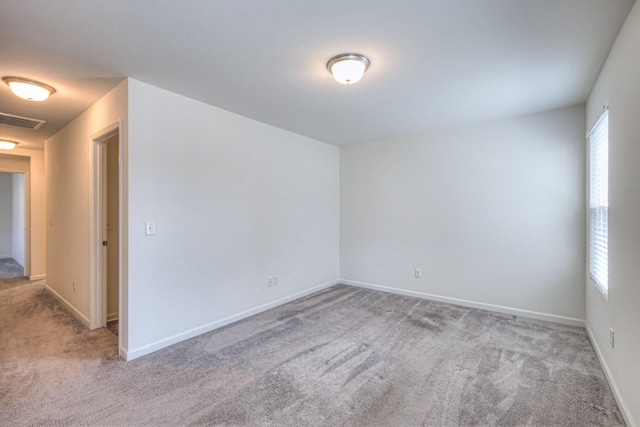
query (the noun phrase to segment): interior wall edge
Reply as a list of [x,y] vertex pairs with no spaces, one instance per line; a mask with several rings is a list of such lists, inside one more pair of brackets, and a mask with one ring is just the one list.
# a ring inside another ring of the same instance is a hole
[[343,279],[339,282],[341,283],[354,286],[369,289],[433,301],[442,302],[467,307],[506,314],[532,319],[546,321],[585,328],[585,320],[545,313],[538,312],[510,307],[444,296],[397,288],[351,280]]
[[203,334],[260,313],[319,291],[340,283],[340,280],[333,280],[306,290],[273,301],[253,308],[201,326],[157,341],[137,348],[130,351],[123,347],[120,348],[121,355],[128,361],[147,355],[177,343]]
[[626,423],[628,427],[638,427],[638,425],[633,418],[627,405],[623,398],[615,380],[597,341],[593,335],[593,334],[587,322],[585,327],[587,334],[605,374],[605,376],[608,382]]

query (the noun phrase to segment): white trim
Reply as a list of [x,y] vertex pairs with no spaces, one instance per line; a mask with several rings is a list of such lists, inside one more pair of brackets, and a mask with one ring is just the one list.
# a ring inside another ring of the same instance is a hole
[[107,314],[107,319],[106,317],[107,322],[109,322],[119,320],[118,317],[119,313],[117,312],[113,313],[111,313]]
[[603,287],[598,281],[596,281],[590,273],[590,271],[588,272],[589,276],[588,282],[589,281],[598,291],[598,292],[605,302],[608,302],[608,290]]
[[[105,293],[106,284],[104,279],[106,274],[104,263],[105,252],[102,246],[102,240],[105,240],[106,230],[104,215],[106,197],[104,189],[105,166],[106,162],[105,148],[103,143],[108,137],[113,135],[114,124],[91,136],[92,150],[90,197],[91,202],[90,227],[91,231],[90,244],[90,317],[90,329],[106,326]],[[116,132],[118,124],[114,125]]]
[[593,284],[598,290],[602,297],[608,302],[608,288],[605,288],[591,273],[591,271],[589,271],[589,278]]
[[[126,296],[123,291],[123,212],[124,207],[123,174],[124,149],[123,145],[124,133],[124,119],[120,119],[90,136],[92,147],[90,196],[91,204],[90,222],[91,226],[90,277],[90,327],[93,329],[105,326],[108,319],[106,303],[107,296],[106,281],[106,251],[103,250],[102,241],[106,239],[106,223],[104,209],[106,201],[106,150],[104,143],[107,139],[117,134],[119,138],[119,160],[118,164],[119,196],[119,246],[118,255],[119,259],[118,288],[119,299],[118,308],[118,313],[123,313],[122,309]],[[118,346],[120,356],[126,354],[123,344],[123,337],[128,329],[126,312],[119,323]]]
[[575,326],[581,327],[585,327],[585,321],[581,319],[555,315],[527,310],[504,306],[473,301],[451,297],[436,295],[420,292],[355,281],[349,280],[341,280],[340,282],[349,285],[407,296],[436,301],[484,310],[496,312],[534,319]]
[[132,360],[185,340],[211,331],[246,318],[305,296],[337,284],[342,282],[339,280],[333,280],[307,290],[253,308],[201,326],[169,337],[157,341],[130,351],[121,347],[121,355],[128,361]]
[[39,274],[37,275],[31,275],[29,276],[29,280],[33,281],[37,280],[41,280],[46,279],[46,274]]
[[605,121],[605,117],[608,117],[609,112],[609,108],[606,104],[604,107],[603,105],[603,111],[596,122],[586,134],[586,138],[589,138],[594,132],[597,127],[601,124],[604,119]]
[[49,292],[71,312],[71,314],[87,327],[89,327],[89,319],[85,316],[79,311],[70,303],[64,298],[49,286],[45,284],[44,288]]
[[628,427],[637,427],[637,426],[625,402],[614,378],[610,370],[603,354],[591,330],[587,324],[585,327],[589,338],[605,374],[611,388],[616,401],[620,410]]
[[24,195],[24,227],[23,268],[23,273],[25,276],[29,276],[33,273],[32,264],[31,214],[32,216],[31,207],[31,158],[29,158],[29,171],[24,174],[23,197]]

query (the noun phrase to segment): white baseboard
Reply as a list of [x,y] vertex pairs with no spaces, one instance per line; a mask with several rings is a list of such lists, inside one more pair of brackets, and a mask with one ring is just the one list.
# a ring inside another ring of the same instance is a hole
[[620,392],[616,382],[610,370],[602,352],[591,330],[587,324],[586,326],[586,331],[602,367],[611,388],[614,396],[628,427],[637,427],[637,426]]
[[117,312],[108,314],[107,315],[106,321],[109,322],[118,320],[119,314],[120,313]]
[[338,280],[334,280],[307,290],[256,307],[228,317],[204,325],[166,338],[144,346],[129,351],[124,348],[120,349],[121,355],[128,361],[138,358],[177,343],[211,331],[254,315],[289,302],[303,297],[342,282]]
[[29,276],[29,280],[33,281],[36,280],[41,280],[46,279],[46,274],[39,274],[37,275],[31,275]]
[[585,321],[582,319],[573,318],[538,312],[497,305],[456,298],[437,295],[379,285],[349,280],[341,280],[340,283],[375,290],[407,296],[436,301],[484,310],[513,315],[528,318],[581,327],[585,327]]
[[64,298],[49,286],[50,285],[45,284],[44,288],[49,292],[60,302],[67,308],[68,308],[75,317],[88,328],[90,323],[88,318],[86,317]]

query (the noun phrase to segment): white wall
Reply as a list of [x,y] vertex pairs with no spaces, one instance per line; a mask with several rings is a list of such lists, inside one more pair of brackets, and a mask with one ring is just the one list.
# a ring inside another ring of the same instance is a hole
[[[341,278],[363,284],[383,286],[420,294],[461,299],[481,304],[477,306],[509,312],[530,311],[543,314],[542,318],[579,324],[584,317],[584,139],[584,106],[577,106],[536,115],[459,129],[434,132],[394,139],[342,147],[340,166],[341,188]],[[422,268],[422,279],[414,278],[414,268]]]
[[[125,139],[126,134],[127,100],[127,80],[116,87],[54,136],[45,141],[48,225],[47,230],[47,285],[76,310],[87,323],[90,315],[90,266],[92,158],[93,143],[89,137],[121,119],[125,119]],[[73,289],[73,280],[77,281],[77,291]],[[122,334],[126,336],[126,328],[122,328]]]
[[5,258],[11,258],[12,254],[12,211],[13,213],[12,204],[12,178],[10,173],[4,173],[0,172],[0,259]]
[[12,229],[11,236],[12,258],[22,266],[24,267],[25,239],[25,175],[20,173],[11,173],[12,183]]
[[[231,316],[331,283],[338,278],[339,212],[339,149],[134,80],[129,81],[129,225],[129,358],[134,357],[210,329]],[[156,235],[145,237],[144,222],[156,221]],[[267,288],[267,276],[278,274],[280,285]]]
[[[587,102],[587,129],[594,125],[604,105],[609,105],[609,301],[604,299],[591,279],[587,279],[586,323],[591,335],[619,392],[618,396],[626,410],[627,420],[630,425],[640,425],[640,221],[640,43],[640,4],[635,3],[615,43]],[[609,347],[609,328],[615,329],[615,350]]]

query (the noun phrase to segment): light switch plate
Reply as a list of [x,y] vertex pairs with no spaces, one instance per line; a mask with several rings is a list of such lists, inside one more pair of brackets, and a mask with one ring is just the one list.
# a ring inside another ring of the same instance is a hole
[[155,221],[146,221],[145,224],[145,235],[154,235],[155,233]]

